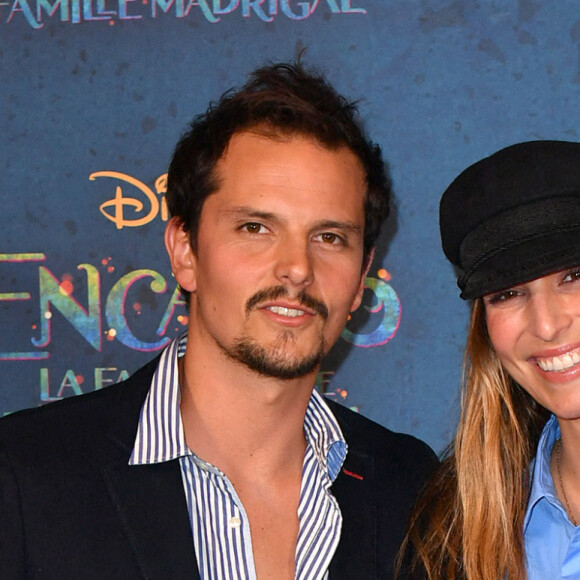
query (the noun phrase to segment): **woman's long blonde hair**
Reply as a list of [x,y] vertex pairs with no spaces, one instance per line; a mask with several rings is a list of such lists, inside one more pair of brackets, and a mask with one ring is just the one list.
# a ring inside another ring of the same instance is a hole
[[424,569],[429,580],[502,580],[508,576],[510,580],[526,579],[523,537],[523,523],[529,488],[529,466],[548,413],[506,374],[489,340],[482,299],[476,299],[472,305],[471,320],[465,355],[461,399],[461,412],[456,438],[415,508],[407,540],[413,554],[414,567]]

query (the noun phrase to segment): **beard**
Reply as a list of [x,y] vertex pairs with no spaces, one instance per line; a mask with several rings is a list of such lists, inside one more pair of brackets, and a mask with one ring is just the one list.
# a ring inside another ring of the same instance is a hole
[[[214,338],[222,351],[227,357],[244,365],[253,371],[263,376],[285,380],[296,379],[307,375],[316,370],[327,352],[327,342],[321,330],[317,339],[317,348],[309,354],[300,355],[292,354],[297,339],[293,331],[286,329],[279,332],[273,344],[265,346],[252,337],[243,333],[235,338],[231,345],[224,344]],[[282,285],[257,292],[246,304],[246,315],[250,316],[251,312],[266,300],[289,296],[288,290]],[[301,292],[297,297],[299,304],[313,311],[324,321],[328,318],[328,309],[324,303],[317,299],[310,296],[305,292]]]
[[276,346],[268,349],[248,336],[236,338],[232,349],[224,349],[227,355],[232,359],[243,364],[260,375],[285,380],[295,379],[308,375],[318,367],[326,353],[326,342],[323,336],[319,336],[319,347],[314,353],[297,358],[285,353],[284,345],[296,340],[292,332],[284,332],[278,337]]

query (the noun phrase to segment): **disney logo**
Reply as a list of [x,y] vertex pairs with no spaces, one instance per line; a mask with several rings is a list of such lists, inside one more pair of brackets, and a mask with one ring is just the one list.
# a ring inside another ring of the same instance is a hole
[[110,171],[100,171],[89,174],[89,179],[93,181],[98,178],[106,177],[118,180],[136,189],[144,196],[144,200],[139,198],[126,196],[122,185],[116,185],[115,194],[113,198],[102,203],[99,207],[102,214],[116,225],[117,229],[125,227],[138,227],[149,223],[159,215],[163,221],[168,221],[168,211],[165,198],[165,194],[167,190],[167,173],[160,176],[154,181],[155,192],[143,182],[129,175],[120,172]]

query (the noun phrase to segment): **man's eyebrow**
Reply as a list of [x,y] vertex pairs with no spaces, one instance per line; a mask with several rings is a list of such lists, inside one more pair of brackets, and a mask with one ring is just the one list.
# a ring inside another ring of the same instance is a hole
[[317,226],[318,229],[338,229],[343,231],[349,233],[357,235],[362,233],[362,227],[354,222],[346,221],[325,220],[318,223]]
[[[274,213],[257,209],[252,207],[242,206],[236,206],[222,210],[222,215],[236,219],[259,219],[280,222],[285,221],[280,216]],[[327,220],[321,220],[315,224],[314,229],[337,229],[353,235],[360,235],[363,229],[361,226],[351,221]]]
[[254,218],[274,220],[279,219],[274,213],[256,209],[251,207],[241,206],[235,206],[227,209],[223,209],[221,213],[225,216],[236,218]]

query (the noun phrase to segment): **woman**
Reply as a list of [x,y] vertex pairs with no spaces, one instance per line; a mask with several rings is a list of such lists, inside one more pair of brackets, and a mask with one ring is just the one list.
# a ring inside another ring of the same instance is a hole
[[580,457],[580,143],[534,141],[508,147],[466,169],[448,188],[441,199],[440,222],[443,250],[457,270],[461,297],[471,301],[471,319],[465,357],[461,415],[455,441],[416,509],[408,537],[414,549],[415,563],[431,579],[467,578],[471,580],[580,578]]

